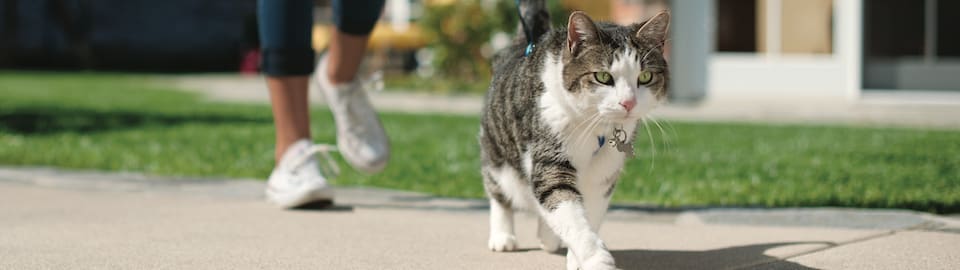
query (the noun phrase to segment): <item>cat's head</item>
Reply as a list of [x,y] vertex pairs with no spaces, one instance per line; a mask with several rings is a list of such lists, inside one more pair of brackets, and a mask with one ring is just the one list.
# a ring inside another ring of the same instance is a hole
[[666,98],[667,94],[668,75],[667,64],[663,56],[662,48],[667,36],[670,17],[669,13],[662,12],[645,22],[624,26],[603,23],[597,24],[582,12],[575,12],[569,16],[565,45],[562,49],[563,68],[562,75],[566,95],[579,110],[590,113],[596,113],[604,120],[611,122],[620,122],[635,121],[643,117]]

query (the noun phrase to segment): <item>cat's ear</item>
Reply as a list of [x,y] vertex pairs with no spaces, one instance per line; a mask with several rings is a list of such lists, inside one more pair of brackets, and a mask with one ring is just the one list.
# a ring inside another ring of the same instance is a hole
[[582,47],[587,42],[591,42],[597,40],[599,37],[598,29],[595,23],[582,11],[575,11],[569,17],[567,29],[567,48],[571,54],[575,55]]
[[662,11],[641,25],[636,33],[635,37],[641,40],[652,40],[660,44],[662,44],[667,38],[667,34],[671,17],[669,11]]

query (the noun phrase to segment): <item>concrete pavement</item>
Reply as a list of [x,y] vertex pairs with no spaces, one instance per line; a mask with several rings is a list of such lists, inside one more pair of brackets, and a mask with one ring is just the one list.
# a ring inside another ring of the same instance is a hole
[[[485,200],[437,198],[416,193],[364,188],[343,188],[338,191],[337,204],[334,208],[287,211],[276,209],[262,201],[263,181],[247,180],[163,178],[129,174],[66,171],[38,168],[0,168],[0,269],[421,269],[563,269],[564,257],[539,251],[535,234],[535,218],[519,215],[517,222],[520,252],[496,253],[486,250],[487,217]],[[622,269],[960,269],[960,220],[910,211],[847,209],[712,209],[670,210],[619,205],[613,209],[601,233]]]

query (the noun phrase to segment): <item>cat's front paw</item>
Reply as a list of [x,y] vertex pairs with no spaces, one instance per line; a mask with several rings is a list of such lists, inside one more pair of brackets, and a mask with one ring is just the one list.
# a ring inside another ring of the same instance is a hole
[[578,270],[580,269],[580,265],[579,260],[573,252],[571,248],[567,250],[566,261],[566,269],[569,270]]
[[581,261],[581,270],[612,270],[617,269],[612,255],[606,249],[601,249],[596,252],[591,256]]
[[512,251],[517,249],[517,241],[515,236],[511,234],[504,234],[492,234],[489,239],[488,243],[488,247],[493,251],[499,252]]

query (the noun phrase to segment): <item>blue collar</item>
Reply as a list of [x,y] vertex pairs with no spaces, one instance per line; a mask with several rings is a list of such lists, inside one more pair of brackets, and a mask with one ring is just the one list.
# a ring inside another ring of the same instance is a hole
[[594,152],[593,154],[595,155],[601,150],[604,145],[606,140],[605,135],[602,135],[597,137],[598,141],[598,147]]

